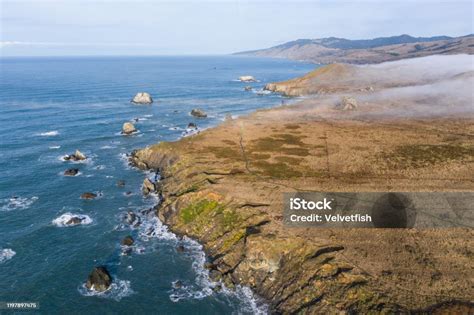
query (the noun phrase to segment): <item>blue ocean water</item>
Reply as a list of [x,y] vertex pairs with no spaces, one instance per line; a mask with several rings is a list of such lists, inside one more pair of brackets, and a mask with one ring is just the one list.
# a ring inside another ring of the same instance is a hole
[[[276,94],[259,95],[258,91],[267,83],[299,76],[313,69],[314,65],[284,60],[228,56],[216,57],[156,57],[0,58],[0,302],[39,302],[39,313],[143,313],[182,314],[253,313],[266,310],[247,288],[214,292],[203,267],[205,258],[200,245],[191,240],[180,240],[151,215],[142,214],[142,224],[135,228],[125,223],[123,218],[127,211],[139,212],[154,205],[157,199],[141,196],[140,187],[146,174],[128,166],[125,155],[134,149],[158,142],[179,139],[189,122],[195,122],[201,129],[219,124],[227,114],[240,115],[259,109],[279,105],[283,99]],[[90,271],[96,265],[106,265],[115,281],[110,291],[99,295],[86,291],[84,284]],[[151,93],[156,102],[150,106],[132,105],[130,100],[134,94],[143,91]],[[136,241],[131,255],[122,255],[120,241],[127,235],[132,235]],[[119,134],[123,123],[133,119],[140,133],[126,137]],[[87,218],[82,225],[70,227],[62,226],[68,214],[80,214]],[[89,157],[84,163],[62,161],[64,155],[73,153],[77,148]],[[203,108],[210,117],[197,120],[188,114],[192,108]],[[90,191],[100,193],[100,198],[93,200],[80,199],[81,193]],[[243,83],[236,80],[240,75],[254,75],[260,82]],[[71,167],[80,168],[79,176],[63,177],[64,170]],[[187,251],[178,254],[176,246],[183,243]],[[245,85],[253,85],[254,92],[243,91]],[[117,180],[125,180],[125,187],[116,186]],[[179,280],[183,285],[173,289],[173,282]]]

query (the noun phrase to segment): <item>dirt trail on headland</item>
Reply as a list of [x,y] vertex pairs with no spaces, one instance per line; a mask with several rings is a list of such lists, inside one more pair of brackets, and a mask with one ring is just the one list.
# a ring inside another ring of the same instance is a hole
[[176,232],[196,238],[204,245],[211,261],[209,267],[214,278],[222,278],[227,285],[240,284],[247,285],[268,301],[273,311],[282,313],[393,312],[469,312],[472,297],[474,232],[471,228],[417,229],[338,229],[288,228],[282,223],[283,193],[299,191],[357,192],[366,191],[474,191],[474,117],[460,100],[455,102],[453,114],[414,115],[414,107],[408,112],[402,109],[418,104],[426,106],[415,97],[390,97],[388,106],[379,106],[382,94],[372,98],[370,94],[382,92],[369,89],[348,94],[359,102],[355,110],[345,110],[339,105],[341,94],[331,94],[305,100],[296,105],[257,112],[249,116],[228,121],[217,127],[176,142],[159,144],[134,152],[132,159],[137,167],[160,170],[163,178],[156,189],[164,196],[164,202],[157,210],[158,217]]

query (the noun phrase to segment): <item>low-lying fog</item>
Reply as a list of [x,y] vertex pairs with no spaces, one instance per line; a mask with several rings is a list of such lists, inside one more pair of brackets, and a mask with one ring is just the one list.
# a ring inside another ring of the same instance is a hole
[[474,55],[440,55],[389,62],[376,65],[357,66],[355,74],[351,79],[355,82],[362,82],[368,86],[373,87],[373,91],[366,91],[341,93],[327,97],[323,96],[317,98],[317,102],[322,105],[319,110],[335,108],[340,103],[343,96],[353,97],[357,100],[358,108],[352,111],[345,111],[350,116],[375,116],[416,118],[421,117],[440,117],[447,116],[474,117]]

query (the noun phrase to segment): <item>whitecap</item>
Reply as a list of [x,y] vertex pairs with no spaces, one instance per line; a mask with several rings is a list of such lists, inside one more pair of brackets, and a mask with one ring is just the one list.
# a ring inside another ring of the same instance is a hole
[[[53,220],[52,223],[58,227],[69,227],[77,225],[87,225],[92,223],[93,221],[89,216],[81,214],[75,214],[68,212]],[[75,217],[81,219],[81,223],[77,224],[67,224],[67,222],[73,218]]]
[[49,146],[49,149],[58,149],[62,147],[59,145],[55,146]]
[[106,145],[103,146],[99,148],[101,149],[105,149],[103,150],[108,149],[116,148],[114,146]]
[[59,131],[55,130],[53,131],[51,131],[43,132],[36,135],[40,136],[44,136],[46,137],[51,136],[55,136],[59,135]]
[[16,255],[16,252],[9,248],[4,248],[6,249],[0,249],[0,263],[2,263],[6,261],[11,259],[12,258]]
[[152,117],[153,117],[153,114],[146,114],[148,115],[144,115],[144,117],[149,117],[147,118]]
[[173,233],[169,231],[168,227],[161,222],[157,217],[153,215],[153,217],[143,221],[139,228],[139,237],[144,241],[148,241],[153,238],[156,238],[162,240],[169,240],[176,241],[178,240],[177,236]]
[[39,198],[35,196],[29,198],[25,197],[20,197],[14,196],[14,197],[2,199],[0,202],[1,208],[0,206],[0,211],[5,211],[20,210],[25,209],[31,206],[34,202],[38,200]]
[[113,281],[109,288],[106,291],[100,292],[94,290],[90,290],[86,287],[85,283],[79,286],[79,291],[81,295],[89,297],[91,296],[95,296],[103,298],[112,299],[116,301],[119,301],[123,298],[131,295],[135,293],[131,288],[131,282],[127,280],[121,280],[113,277]]

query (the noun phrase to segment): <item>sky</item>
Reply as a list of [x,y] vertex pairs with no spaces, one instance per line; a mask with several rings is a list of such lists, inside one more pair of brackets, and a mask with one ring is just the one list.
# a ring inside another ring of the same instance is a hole
[[351,39],[363,39],[404,34],[415,36],[433,36],[438,35],[459,36],[474,33],[473,19],[474,1],[448,1],[409,0],[387,1],[379,0],[351,1],[327,0],[323,1],[259,0],[223,0],[217,1],[193,0],[0,0],[0,56],[102,55],[203,55],[226,54],[241,51],[271,47],[288,41],[303,38],[341,37]]

